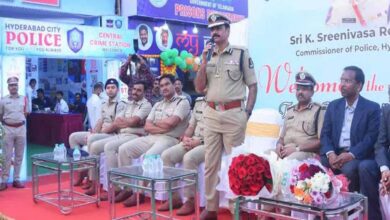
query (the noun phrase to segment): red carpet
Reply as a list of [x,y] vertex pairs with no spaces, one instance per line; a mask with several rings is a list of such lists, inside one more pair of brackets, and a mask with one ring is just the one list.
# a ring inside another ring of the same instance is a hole
[[[63,220],[61,219],[84,220],[90,219],[99,220],[105,220],[109,219],[109,209],[108,202],[102,202],[99,208],[92,204],[76,208],[68,215],[63,215],[56,207],[40,201],[36,205],[32,199],[32,193],[31,182],[27,184],[25,189],[16,189],[9,186],[7,190],[0,192],[0,213],[10,218],[18,220]],[[40,192],[51,191],[57,187],[53,174],[41,179]],[[130,214],[135,212],[137,208],[125,208],[121,203],[116,206],[117,210],[117,217],[123,214]],[[217,219],[224,220],[228,220],[233,219],[232,216],[228,210],[221,210]],[[140,206],[142,210],[150,210],[150,204],[148,202]],[[192,216],[187,217],[173,216],[177,219],[190,220]],[[162,214],[170,214],[167,212],[162,212]],[[81,188],[77,187],[75,189],[79,190]],[[64,181],[64,185],[68,183]]]

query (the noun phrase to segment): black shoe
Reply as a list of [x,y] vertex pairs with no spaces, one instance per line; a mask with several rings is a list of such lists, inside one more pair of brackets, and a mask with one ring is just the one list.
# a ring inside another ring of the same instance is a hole
[[15,182],[14,180],[12,186],[15,188],[25,188],[24,183],[23,185],[20,181],[16,180]]
[[0,191],[3,191],[7,189],[8,188],[7,183],[0,183]]

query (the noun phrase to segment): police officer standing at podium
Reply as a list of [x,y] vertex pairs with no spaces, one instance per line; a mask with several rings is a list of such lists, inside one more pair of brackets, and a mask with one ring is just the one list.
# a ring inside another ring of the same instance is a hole
[[0,191],[7,189],[7,183],[10,171],[13,152],[15,152],[14,165],[14,180],[12,184],[14,188],[24,188],[24,185],[20,181],[20,173],[26,142],[26,116],[28,111],[28,103],[27,98],[18,94],[18,77],[11,77],[7,79],[9,94],[0,101],[0,119],[4,127],[5,135],[3,142],[4,146],[3,151],[5,158],[4,166],[2,177],[2,182],[0,185]]
[[[195,87],[197,92],[202,93],[207,89],[205,93],[206,100],[208,105],[204,112],[205,135],[204,139],[205,145],[205,175],[206,197],[207,201],[206,208],[201,214],[200,219],[217,219],[217,213],[219,205],[219,195],[216,189],[218,182],[218,172],[220,168],[222,152],[230,153],[232,147],[241,145],[244,141],[247,121],[255,104],[257,91],[257,82],[254,70],[254,65],[247,49],[230,45],[228,39],[230,32],[230,20],[224,16],[219,14],[211,14],[208,19],[212,40],[216,44],[208,43],[205,48],[202,55],[202,62],[195,81]],[[247,86],[249,91],[248,96],[246,101],[246,90]]]

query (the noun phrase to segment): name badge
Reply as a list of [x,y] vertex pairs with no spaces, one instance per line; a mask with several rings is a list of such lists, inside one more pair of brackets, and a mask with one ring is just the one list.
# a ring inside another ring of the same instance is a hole
[[239,62],[238,62],[234,60],[229,60],[231,61],[225,61],[224,65],[225,64],[230,65],[239,65]]

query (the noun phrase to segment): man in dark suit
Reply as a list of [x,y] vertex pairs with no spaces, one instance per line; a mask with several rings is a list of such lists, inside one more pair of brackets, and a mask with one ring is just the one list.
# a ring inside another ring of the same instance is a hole
[[381,181],[382,185],[380,191],[382,195],[390,193],[390,169],[389,171],[390,165],[390,123],[390,105],[386,105],[388,106],[383,107],[382,112],[378,140],[376,146],[376,160],[379,166],[381,173]]
[[379,130],[380,108],[379,104],[368,100],[359,95],[364,85],[364,74],[362,70],[355,66],[349,66],[344,68],[340,81],[342,98],[332,101],[328,106],[325,117],[321,135],[321,161],[323,165],[330,168],[336,172],[345,174],[350,181],[349,188],[350,191],[358,191],[368,197],[369,207],[369,219],[381,219],[378,194],[379,172],[377,165],[374,159],[374,148],[378,135]]

